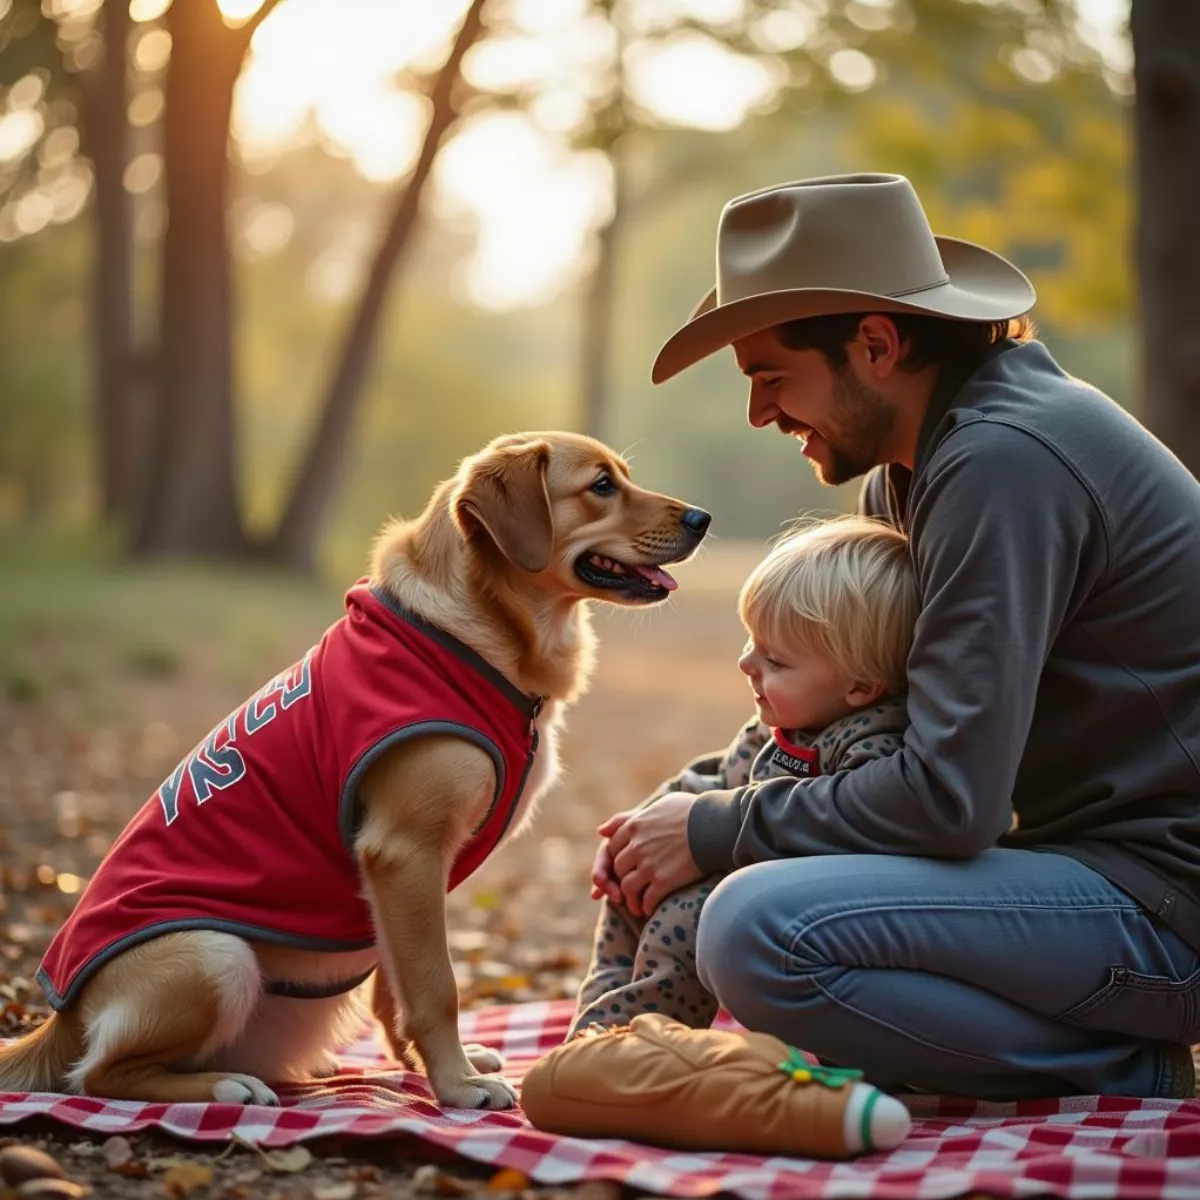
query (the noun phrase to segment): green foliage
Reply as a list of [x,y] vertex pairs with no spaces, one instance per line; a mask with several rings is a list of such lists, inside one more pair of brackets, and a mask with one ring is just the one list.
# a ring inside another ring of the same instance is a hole
[[85,324],[84,230],[76,227],[50,229],[36,237],[0,247],[0,519],[43,520],[80,515],[89,505],[88,410],[84,386]]
[[43,683],[32,667],[24,664],[12,664],[7,671],[5,679],[5,691],[10,699],[19,703],[31,703],[41,698],[44,692]]
[[[849,170],[898,170],[914,179],[937,231],[982,242],[1014,257],[1039,286],[1039,321],[1064,364],[1129,403],[1132,356],[1128,259],[1130,132],[1125,100],[1109,86],[1095,57],[1073,35],[1069,5],[1011,0],[897,0],[889,7],[848,0],[804,4],[814,15],[814,34],[804,45],[776,56],[785,85],[772,110],[723,135],[671,128],[641,112],[627,142],[631,198],[617,281],[612,441],[631,450],[639,480],[712,508],[719,536],[769,534],[800,509],[846,507],[854,490],[822,491],[790,441],[749,430],[741,417],[745,389],[728,355],[718,355],[660,390],[649,386],[648,367],[657,349],[712,284],[712,243],[718,212],[729,196],[778,180]],[[413,515],[461,457],[505,429],[577,425],[578,293],[569,291],[541,309],[494,316],[464,305],[454,281],[470,238],[428,213],[425,232],[385,317],[362,418],[325,545],[325,565],[342,581],[362,571],[368,541],[388,513]],[[392,193],[357,178],[349,164],[310,144],[239,180],[233,222],[259,204],[281,204],[291,211],[296,233],[282,253],[238,262],[239,471],[248,524],[260,533],[273,525],[338,351],[352,299],[323,300],[311,284],[323,263],[374,237]],[[90,229],[79,221],[0,247],[0,521],[74,521],[92,511],[91,430],[85,363]],[[47,72],[54,122],[74,120],[76,74],[68,70],[37,0],[17,0],[0,23],[0,91],[33,70]],[[753,0],[744,20],[706,32],[747,54],[766,55],[755,29],[773,5]],[[833,78],[834,55],[849,48],[869,55],[878,75],[869,91],[848,92]],[[156,243],[147,241],[138,260],[140,325],[153,330],[149,265]],[[1018,70],[1024,50],[1049,73],[1036,85]],[[600,111],[578,134],[583,145],[605,139]],[[125,668],[158,642],[132,638]],[[73,43],[71,66],[87,63],[86,36]],[[18,182],[11,171],[0,178],[0,205]],[[39,170],[36,149],[22,166],[24,184]]]
[[[341,580],[364,571],[367,544],[389,514],[415,516],[424,506],[435,484],[453,471],[458,461],[495,435],[515,428],[571,426],[573,416],[566,408],[571,365],[571,312],[559,304],[554,311],[485,315],[456,300],[452,279],[463,248],[452,237],[426,237],[385,313],[367,393],[343,485],[325,542],[327,567]],[[322,214],[345,213],[371,227],[384,192],[363,183],[346,167],[309,150],[299,156],[321,185],[312,202],[314,218],[282,253],[239,265],[239,352],[243,492],[249,526],[260,533],[271,530],[314,421],[326,378],[337,355],[352,300],[332,301],[313,293],[312,278],[343,243],[345,223],[322,221]],[[275,198],[294,168],[285,161],[273,172],[247,181],[246,203]]]
[[40,132],[25,155],[8,162],[0,161],[0,211],[9,199],[17,200],[39,185],[40,152],[48,137],[57,129],[75,127],[78,123],[81,98],[79,71],[96,49],[90,35],[67,42],[60,41],[60,24],[48,14],[40,0],[13,0],[0,23],[0,97],[6,99],[13,84],[31,77],[39,82],[42,95],[36,106],[40,124]]
[[[868,46],[885,70],[878,87],[842,102],[848,126],[847,156],[851,169],[897,171],[911,177],[937,230],[975,241],[1013,257],[1028,271],[1039,291],[1038,317],[1047,328],[1074,336],[1098,325],[1115,325],[1128,319],[1130,296],[1129,262],[1124,250],[1131,228],[1131,127],[1127,102],[1111,88],[1097,56],[1073,37],[1067,8],[1049,5],[1040,20],[1023,12],[1029,5],[984,7],[961,0],[912,0],[913,27],[901,23],[875,35]],[[1043,71],[1047,78],[1035,83],[1020,69]]]
[[265,663],[277,669],[299,656],[341,612],[340,590],[275,573],[202,565],[153,566],[124,562],[110,541],[100,538],[0,531],[0,688],[21,702],[60,702],[81,694],[101,704],[129,679],[159,681],[167,689],[186,670],[190,688],[207,682],[238,695],[261,684]]
[[58,27],[55,21],[43,12],[44,5],[38,0],[13,0],[0,27],[0,87],[7,87],[29,73],[35,71],[44,73],[47,78],[53,77],[58,87],[66,89],[69,81],[62,54],[56,39]]
[[177,649],[167,644],[152,642],[140,642],[126,647],[123,656],[124,662],[131,673],[148,678],[169,678],[180,674],[181,660]]

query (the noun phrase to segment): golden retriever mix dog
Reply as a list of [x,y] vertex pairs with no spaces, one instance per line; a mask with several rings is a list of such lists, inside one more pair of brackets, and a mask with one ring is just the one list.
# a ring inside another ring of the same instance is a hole
[[34,1033],[0,1052],[0,1090],[55,1090],[155,1102],[277,1103],[266,1082],[300,1082],[335,1070],[334,1051],[366,1016],[362,985],[374,973],[372,1007],[398,1060],[422,1064],[438,1101],[447,1106],[505,1108],[516,1102],[496,1053],[459,1042],[457,994],[446,937],[445,895],[511,830],[519,828],[559,771],[556,737],[566,708],[587,684],[594,647],[586,600],[645,606],[663,600],[676,585],[662,565],[687,559],[708,530],[708,513],[633,485],[626,462],[595,440],[559,432],[503,436],[461,465],[456,477],[439,486],[422,516],[387,526],[375,546],[370,576],[347,594],[347,613],[298,664],[267,684],[193,750],[124,830],[48,951],[38,977],[57,1012]]

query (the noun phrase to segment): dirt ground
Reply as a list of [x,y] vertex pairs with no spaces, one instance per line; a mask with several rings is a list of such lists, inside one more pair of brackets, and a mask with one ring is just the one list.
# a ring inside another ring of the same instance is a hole
[[[193,744],[259,684],[298,657],[341,609],[338,593],[286,581],[198,572],[134,571],[103,563],[61,564],[8,556],[0,549],[0,1036],[25,1031],[47,1011],[32,977],[42,950],[121,825]],[[448,900],[453,947],[463,1006],[573,996],[596,914],[586,884],[599,820],[640,798],[693,754],[725,745],[749,711],[747,690],[734,665],[743,640],[734,605],[737,588],[761,547],[723,543],[677,573],[683,586],[671,604],[655,612],[598,611],[602,649],[592,689],[574,710],[564,747],[567,775],[543,806],[531,832],[513,841]],[[208,1151],[145,1135],[115,1146],[48,1126],[23,1125],[5,1131],[0,1145],[42,1146],[60,1162],[73,1181],[104,1196],[289,1196],[327,1200],[456,1190],[448,1175],[413,1174],[429,1156],[411,1142],[315,1146],[316,1159],[293,1173],[274,1169],[252,1150]],[[520,1192],[526,1182],[456,1162],[445,1165],[465,1191]],[[612,1200],[613,1188],[591,1187],[582,1200]]]

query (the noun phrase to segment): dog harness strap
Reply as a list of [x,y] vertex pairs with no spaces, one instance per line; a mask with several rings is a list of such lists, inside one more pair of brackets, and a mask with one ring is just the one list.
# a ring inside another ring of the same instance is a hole
[[264,981],[264,994],[302,1000],[331,998],[354,990],[369,979],[377,967],[373,966],[354,978],[327,983],[303,983],[291,981],[275,980]]

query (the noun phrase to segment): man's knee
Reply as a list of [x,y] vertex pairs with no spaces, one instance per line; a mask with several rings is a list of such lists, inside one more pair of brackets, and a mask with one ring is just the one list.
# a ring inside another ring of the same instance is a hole
[[817,857],[760,863],[731,874],[710,894],[701,913],[697,941],[697,968],[701,979],[727,1010],[745,1021],[764,1005],[771,1006],[785,988],[792,1001],[818,988],[818,977],[836,963],[827,937],[818,934],[829,929],[829,917],[844,926],[864,900],[867,890],[859,856]]
[[701,912],[697,934],[697,971],[704,985],[728,1011],[744,1020],[756,996],[761,1001],[771,989],[771,982],[782,976],[785,953],[780,943],[779,896],[772,879],[777,862],[745,868],[726,877],[708,897]]

